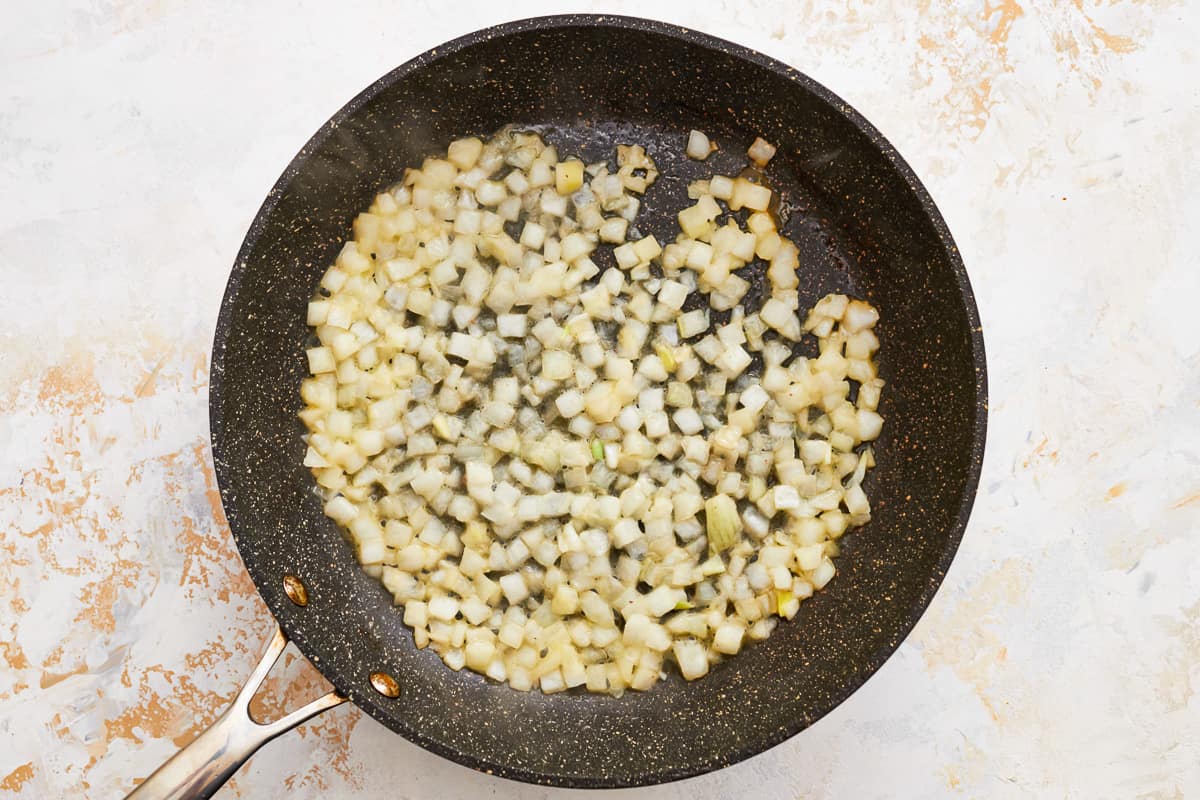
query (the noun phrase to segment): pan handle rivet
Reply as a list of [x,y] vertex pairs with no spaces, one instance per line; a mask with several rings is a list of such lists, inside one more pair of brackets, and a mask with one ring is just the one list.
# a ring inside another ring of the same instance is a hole
[[400,692],[400,688],[398,682],[389,674],[382,672],[372,672],[369,677],[370,682],[374,689],[382,695],[389,698],[395,698],[399,696]]
[[296,605],[302,607],[307,606],[308,602],[308,598],[307,589],[298,577],[290,574],[285,574],[283,578],[284,590],[288,598]]

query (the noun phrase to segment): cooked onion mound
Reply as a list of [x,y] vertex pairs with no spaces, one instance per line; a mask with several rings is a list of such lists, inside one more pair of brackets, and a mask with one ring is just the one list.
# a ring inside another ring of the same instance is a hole
[[[363,566],[392,592],[418,647],[432,646],[452,669],[469,668],[520,690],[554,692],[577,686],[612,694],[652,688],[672,661],[687,680],[705,676],[711,664],[766,635],[834,576],[839,537],[871,517],[862,484],[880,427],[874,308],[842,295],[827,295],[800,322],[796,246],[780,233],[769,207],[773,192],[760,181],[716,175],[691,185],[675,241],[664,244],[635,230],[641,197],[659,173],[639,146],[619,146],[615,165],[563,159],[536,134],[502,130],[487,143],[471,137],[452,142],[443,158],[429,158],[354,220],[354,235],[325,274],[307,313],[320,344],[306,351],[312,376],[302,384],[309,465],[323,493],[326,514],[343,527]],[[771,294],[757,309],[741,304],[750,285],[738,272],[753,262],[765,263]],[[749,155],[761,167],[776,150],[757,139]],[[796,342],[814,336],[820,357],[797,356]],[[711,144],[697,131],[687,152],[706,158]]]

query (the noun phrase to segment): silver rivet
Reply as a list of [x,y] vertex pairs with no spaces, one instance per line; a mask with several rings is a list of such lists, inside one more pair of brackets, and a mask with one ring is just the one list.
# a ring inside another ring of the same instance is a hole
[[400,692],[400,688],[397,681],[389,674],[382,672],[372,672],[369,677],[371,683],[374,689],[382,695],[389,698],[395,698],[399,696]]
[[298,606],[303,607],[308,604],[308,598],[307,589],[298,577],[290,574],[284,574],[283,581],[285,593],[294,604]]

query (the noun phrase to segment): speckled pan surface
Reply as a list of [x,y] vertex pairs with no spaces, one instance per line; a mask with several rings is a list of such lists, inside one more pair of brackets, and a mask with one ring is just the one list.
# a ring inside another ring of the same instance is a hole
[[[720,768],[760,752],[812,724],[860,686],[900,644],[931,600],[958,546],[974,499],[986,431],[986,379],[982,335],[966,272],[940,214],[909,168],[877,131],[831,92],[779,62],[724,41],[666,24],[611,16],[560,16],[511,23],[454,40],[396,69],[356,97],[311,139],[272,189],[248,233],[230,278],[214,341],[210,409],[214,456],[225,512],[250,575],[288,634],[334,685],[370,714],[417,744],[466,765],[518,780],[581,787],[637,785],[673,780]],[[304,374],[305,304],[349,231],[352,218],[377,192],[456,136],[488,133],[510,121],[538,128],[564,150],[599,156],[621,140],[646,144],[665,174],[647,198],[642,228],[663,235],[685,195],[687,181],[713,169],[732,169],[756,133],[780,146],[767,177],[782,194],[787,230],[802,246],[802,304],[838,288],[866,297],[880,309],[886,425],[869,487],[874,520],[847,540],[836,580],[771,637],[691,684],[674,677],[649,692],[610,697],[516,692],[467,672],[451,672],[433,652],[417,650],[384,588],[361,572],[335,526],[324,517],[303,459],[298,388]],[[702,167],[679,155],[689,127],[703,128],[725,148]],[[372,690],[367,676],[378,669],[397,676],[402,694],[389,700]],[[283,593],[283,574],[299,575],[309,590],[308,606],[295,607]]]

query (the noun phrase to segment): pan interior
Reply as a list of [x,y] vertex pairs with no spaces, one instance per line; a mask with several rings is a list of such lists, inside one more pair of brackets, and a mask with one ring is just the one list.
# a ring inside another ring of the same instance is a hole
[[[413,741],[465,764],[519,779],[577,786],[646,784],[692,775],[750,756],[808,726],[856,689],[893,651],[930,601],[962,534],[976,483],[983,436],[982,344],[962,265],[931,201],[885,142],[830,93],[775,62],[714,39],[656,23],[608,17],[562,17],[514,24],[474,34],[421,57],[381,80],[339,113],[297,156],[256,217],[231,276],[214,347],[211,411],[215,459],[226,514],[250,574],[285,629],[337,688],[378,719]],[[516,692],[471,673],[450,671],[431,651],[418,651],[383,586],[361,572],[334,524],[324,517],[302,454],[299,383],[305,375],[305,303],[371,197],[454,138],[468,134],[485,136],[509,122],[537,129],[563,153],[611,159],[617,143],[644,144],[663,173],[646,198],[637,227],[662,239],[671,235],[690,180],[717,172],[734,175],[745,164],[744,149],[758,134],[780,147],[767,176],[783,198],[787,232],[801,248],[802,308],[832,290],[868,298],[879,310],[885,427],[867,489],[875,512],[872,522],[846,539],[835,580],[770,637],[691,684],[673,676],[650,691],[622,697]],[[723,149],[702,164],[683,157],[687,131],[704,129]],[[393,701],[374,692],[367,677],[380,669],[397,677],[402,695]],[[282,575],[298,575],[308,588],[309,604],[299,609],[284,596]]]

